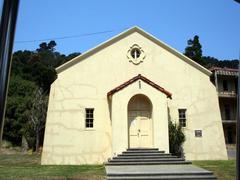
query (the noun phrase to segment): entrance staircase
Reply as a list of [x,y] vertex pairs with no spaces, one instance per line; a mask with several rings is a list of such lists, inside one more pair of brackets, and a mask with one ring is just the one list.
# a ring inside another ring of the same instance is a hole
[[170,154],[163,151],[159,151],[157,148],[139,149],[128,149],[115,157],[111,159],[105,164],[107,176],[107,180],[122,180],[126,179],[137,180],[165,179],[171,180],[176,179],[187,179],[198,180],[203,179],[205,180],[216,179],[212,172],[197,167],[192,165],[190,161],[185,161],[185,159]]
[[150,165],[171,164],[190,164],[192,163],[184,160],[186,159],[177,157],[163,151],[160,151],[156,148],[153,148],[149,149],[128,149],[120,154],[116,157],[114,157],[105,165]]

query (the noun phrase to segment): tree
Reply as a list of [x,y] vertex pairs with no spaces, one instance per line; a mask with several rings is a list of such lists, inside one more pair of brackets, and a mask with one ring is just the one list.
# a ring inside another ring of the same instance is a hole
[[28,71],[30,73],[26,74],[29,76],[29,75],[31,76],[27,78],[30,79],[36,83],[39,87],[43,88],[44,91],[48,91],[50,90],[50,86],[54,81],[56,78],[56,73],[54,68],[53,67],[49,67],[40,62],[37,62],[28,67],[29,68]]
[[188,45],[185,49],[184,55],[185,55],[201,65],[208,69],[215,66],[216,67],[220,67],[224,68],[224,67],[237,69],[238,67],[238,61],[237,59],[231,60],[218,60],[217,58],[209,56],[202,56],[202,47],[199,40],[199,36],[195,35],[197,36],[194,36],[193,40],[191,39],[188,40]]
[[236,69],[238,68],[239,60],[236,59],[232,60],[219,60],[213,57],[207,56],[203,56],[202,59],[205,63],[205,65],[203,65],[207,68],[210,68],[216,66],[214,67],[218,67],[225,68],[223,67]]
[[48,49],[53,52],[55,49],[56,44],[57,45],[55,41],[53,40],[51,40],[48,44]]
[[70,54],[64,59],[66,59],[65,63],[66,62],[82,54],[80,53],[74,52],[76,53],[72,53]]
[[38,50],[37,48],[37,52],[49,51],[53,52],[55,50],[55,46],[57,45],[55,41],[53,40],[52,40],[48,43],[44,42],[40,44]]
[[169,141],[170,153],[174,154],[172,155],[183,156],[183,152],[182,145],[185,141],[185,136],[182,130],[182,127],[179,125],[175,123],[175,125],[170,119],[169,122]]
[[15,145],[19,145],[21,144],[22,136],[26,136],[29,130],[26,126],[26,125],[28,121],[27,115],[28,117],[28,112],[31,107],[31,100],[33,97],[33,93],[37,87],[35,83],[27,80],[22,79],[20,76],[11,76],[10,81],[9,87],[8,94],[6,109],[5,122],[4,129],[3,138],[10,141]]
[[22,51],[18,51],[13,54],[13,58],[11,72],[10,83],[7,102],[4,131],[3,138],[6,140],[11,141],[13,145],[21,145],[23,135],[27,140],[29,147],[38,149],[39,145],[41,145],[43,138],[44,124],[46,115],[47,103],[47,99],[51,84],[57,77],[55,70],[55,68],[66,62],[70,59],[80,54],[81,53],[73,53],[67,56],[56,51],[55,52],[56,43],[54,40],[49,42],[42,42],[36,51],[30,51],[26,50]]
[[42,88],[39,88],[35,91],[34,96],[32,103],[32,107],[30,111],[29,117],[29,121],[32,128],[34,132],[35,144],[35,150],[38,152],[39,149],[40,135],[43,130],[45,126],[45,124],[46,116],[47,112],[48,96],[45,95]]
[[38,49],[36,50],[39,52],[48,50],[48,47],[46,42],[44,42],[40,44]]
[[56,73],[54,67],[50,64],[53,64],[59,60],[53,56],[51,52],[49,56],[49,54],[41,52],[39,53],[31,53],[24,51],[19,51],[13,54],[12,70],[11,72],[12,76],[19,76],[26,80],[32,81],[36,83],[40,88],[41,86],[44,90],[49,90],[51,84],[56,78]]
[[193,39],[194,40],[190,39],[189,39],[187,43],[189,45],[185,48],[185,52],[184,55],[185,55],[196,62],[202,65],[204,65],[204,62],[202,60],[202,47],[199,40],[199,36],[195,35]]

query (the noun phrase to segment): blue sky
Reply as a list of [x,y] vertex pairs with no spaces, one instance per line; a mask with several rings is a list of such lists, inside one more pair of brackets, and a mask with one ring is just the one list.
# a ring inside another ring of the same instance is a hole
[[[187,40],[195,35],[199,35],[201,43],[203,47],[203,54],[215,57],[219,59],[235,59],[239,57],[240,43],[240,5],[232,0],[158,0],[67,0],[21,0],[20,5],[15,38],[14,51],[19,50],[35,50],[42,41],[26,42],[21,41],[48,39],[54,39],[55,37],[76,36],[80,37],[61,39],[56,40],[57,44],[57,51],[66,54],[74,52],[83,52],[94,47],[126,29],[134,26],[138,26],[179,51],[183,53],[187,44]],[[91,35],[82,35],[90,33],[102,32],[105,31],[110,31],[110,32]]]

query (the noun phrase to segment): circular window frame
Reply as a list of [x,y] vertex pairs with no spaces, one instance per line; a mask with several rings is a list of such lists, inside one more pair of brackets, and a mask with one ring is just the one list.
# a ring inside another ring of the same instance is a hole
[[141,47],[139,45],[135,44],[131,46],[127,53],[127,56],[129,60],[129,62],[131,62],[136,65],[140,64],[144,60],[146,55],[145,54]]
[[136,48],[136,47],[132,49],[130,53],[132,58],[134,59],[138,59],[141,55],[141,50],[140,52],[139,48]]

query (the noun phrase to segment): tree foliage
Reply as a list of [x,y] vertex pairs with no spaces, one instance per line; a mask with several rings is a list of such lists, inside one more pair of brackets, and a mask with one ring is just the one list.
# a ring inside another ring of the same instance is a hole
[[31,102],[33,97],[33,93],[37,88],[36,84],[34,82],[27,80],[25,80],[19,76],[12,76],[10,81],[8,94],[7,103],[6,114],[4,130],[3,138],[7,140],[12,142],[13,144],[20,145],[22,137],[28,130],[28,128],[24,125],[26,125],[28,120],[27,118],[29,109],[31,108]]
[[224,67],[236,69],[238,68],[239,60],[236,59],[232,60],[219,60],[213,57],[207,56],[203,56],[202,59],[203,62],[205,63],[202,65],[208,69],[212,67],[219,67],[224,68]]
[[195,35],[193,39],[189,39],[187,43],[189,45],[185,48],[185,52],[184,54],[193,60],[200,64],[202,64],[202,45],[201,45],[199,40],[199,36]]
[[40,44],[38,49],[37,50],[38,52],[49,51],[53,52],[55,50],[55,46],[57,45],[55,41],[51,40],[53,41],[51,41],[48,43],[44,42]]
[[172,155],[183,156],[183,150],[182,146],[185,141],[185,136],[182,130],[182,127],[179,125],[175,123],[173,123],[170,119],[169,122],[169,143],[170,153],[174,154]]
[[40,44],[36,51],[30,51],[26,50],[22,51],[18,51],[13,54],[12,66],[9,87],[6,110],[5,123],[4,127],[3,138],[11,142],[15,145],[20,145],[22,141],[23,135],[31,148],[38,149],[38,146],[42,144],[46,114],[48,95],[51,83],[56,79],[56,75],[55,68],[59,66],[80,54],[81,53],[73,53],[67,56],[56,51],[56,41],[51,41],[49,42],[44,42]]
[[184,55],[185,55],[196,62],[208,69],[212,67],[220,67],[225,68],[223,67],[232,68],[238,68],[238,61],[237,59],[231,60],[219,60],[216,58],[209,56],[203,56],[202,47],[201,42],[200,44],[200,39],[198,35],[195,35],[193,39],[189,39],[187,42],[188,45],[187,46],[185,49]]

